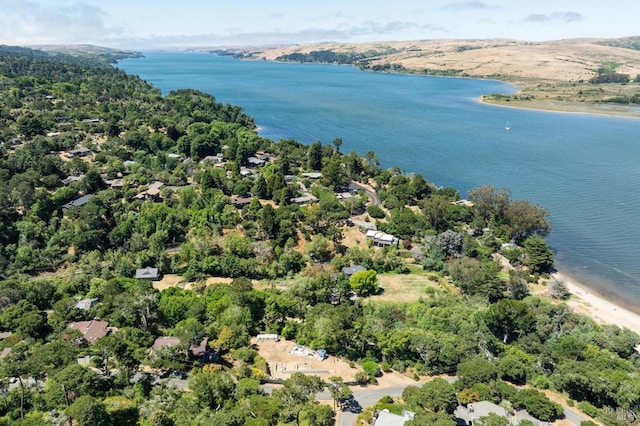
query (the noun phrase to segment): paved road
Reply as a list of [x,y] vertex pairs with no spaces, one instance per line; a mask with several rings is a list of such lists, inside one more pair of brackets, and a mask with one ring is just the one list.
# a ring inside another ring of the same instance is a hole
[[[387,396],[396,397],[401,396],[406,386],[397,386],[399,387],[379,388],[371,388],[353,387],[353,401],[350,406],[345,407],[344,411],[338,413],[336,424],[338,426],[351,426],[355,425],[358,414],[362,412],[365,408],[375,405],[382,397]],[[566,420],[570,422],[570,424],[578,426],[584,421],[589,419],[573,411],[570,407],[563,405]],[[331,396],[329,392],[325,391],[318,394],[316,399],[323,400],[331,400]],[[415,382],[414,386],[421,387],[426,381]],[[456,380],[456,377],[445,378],[452,383]],[[539,422],[540,425],[551,425],[552,423]],[[535,419],[522,415],[523,418]]]
[[369,199],[371,204],[382,208],[382,204],[376,193],[372,191],[358,182],[352,181],[351,184],[352,185],[359,190],[363,190],[367,195]]

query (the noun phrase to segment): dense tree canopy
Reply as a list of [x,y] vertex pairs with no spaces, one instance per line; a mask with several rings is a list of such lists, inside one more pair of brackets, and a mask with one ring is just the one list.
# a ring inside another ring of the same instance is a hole
[[[455,188],[437,188],[418,174],[408,174],[396,167],[383,170],[374,152],[342,154],[342,138],[305,145],[293,140],[272,141],[258,136],[252,119],[237,107],[218,103],[212,95],[189,89],[173,91],[163,97],[158,89],[113,67],[80,58],[48,56],[41,52],[0,47],[0,184],[0,330],[12,333],[0,345],[8,353],[0,362],[1,377],[18,381],[0,393],[0,424],[76,423],[81,424],[331,424],[331,407],[314,403],[314,395],[326,385],[314,376],[294,374],[268,396],[259,385],[270,376],[270,365],[249,343],[257,333],[272,333],[353,362],[354,380],[371,381],[390,369],[414,375],[449,373],[459,378],[454,384],[438,378],[405,391],[403,406],[417,412],[413,424],[453,424],[452,412],[458,401],[505,400],[548,421],[558,417],[561,411],[536,391],[519,391],[507,382],[563,392],[601,416],[614,409],[628,413],[640,408],[637,346],[640,338],[630,331],[601,325],[571,312],[562,301],[549,302],[531,295],[553,266],[553,253],[542,239],[549,230],[547,211],[527,201],[511,201],[509,191],[482,186],[469,192],[470,203],[461,201]],[[396,300],[380,282],[396,272],[431,284],[412,300]],[[160,291],[147,280],[133,279],[137,269],[156,266],[178,284]],[[109,334],[92,342],[70,324],[98,319],[109,324]],[[188,373],[188,393],[172,388],[147,369]],[[332,378],[327,386],[337,404],[351,396],[346,378]],[[400,240],[397,244],[378,244],[364,233],[371,227]],[[509,276],[493,258],[502,253],[515,269]],[[158,337],[173,338],[177,345],[151,350]],[[193,353],[206,336],[209,359]],[[81,309],[79,299],[96,299],[98,303]],[[344,268],[357,266],[365,270],[348,275]],[[503,250],[504,242],[521,245]]]

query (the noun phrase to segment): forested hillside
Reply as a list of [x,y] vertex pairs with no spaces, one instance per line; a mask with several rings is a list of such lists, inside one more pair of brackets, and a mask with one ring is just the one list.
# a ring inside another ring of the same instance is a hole
[[[540,391],[549,391],[607,424],[629,424],[640,406],[639,335],[572,313],[562,300],[569,296],[561,282],[551,282],[552,301],[531,295],[542,292],[553,267],[553,254],[543,239],[550,229],[546,210],[526,200],[511,200],[508,189],[475,188],[464,201],[454,188],[436,188],[422,176],[394,168],[382,170],[375,154],[342,153],[342,139],[305,145],[293,140],[274,141],[260,137],[253,121],[240,107],[218,103],[212,95],[186,89],[164,95],[144,81],[99,61],[2,46],[0,52],[0,212],[0,424],[157,425],[332,425],[337,406],[316,403],[313,394],[326,387],[337,404],[348,401],[353,387],[372,382],[392,370],[420,379],[433,374],[450,374],[451,381],[433,380],[421,387],[408,387],[402,399],[380,405],[393,411],[410,410],[416,413],[413,424],[455,425],[455,406],[488,400],[512,410],[523,408],[543,422],[562,418],[563,408]],[[268,394],[261,385],[272,380],[269,361],[251,345],[251,338],[267,332],[353,363],[354,377],[333,377],[326,384],[314,375],[293,374]],[[420,278],[419,298],[402,302],[381,301],[380,277],[394,274]],[[157,290],[170,279],[180,284]],[[211,276],[227,282],[211,284]]]

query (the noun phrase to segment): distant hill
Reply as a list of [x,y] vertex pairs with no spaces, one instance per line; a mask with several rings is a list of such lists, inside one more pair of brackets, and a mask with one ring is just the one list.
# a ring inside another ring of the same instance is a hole
[[39,50],[50,53],[55,53],[78,57],[98,59],[111,63],[124,58],[136,58],[144,56],[140,53],[126,50],[109,48],[105,47],[83,44],[78,45],[36,45],[28,46],[29,48]]
[[[361,43],[322,43],[239,50],[235,52],[246,58],[289,61],[324,62],[313,58],[331,58],[330,52],[337,58],[350,58],[351,63],[365,69],[380,71],[401,71],[407,73],[496,78],[513,81],[535,79],[562,81],[587,81],[597,75],[603,69],[622,74],[627,74],[633,78],[640,74],[640,36],[616,39],[585,38],[538,42],[529,42],[505,39],[473,40],[429,40]],[[345,63],[337,60],[332,62]]]

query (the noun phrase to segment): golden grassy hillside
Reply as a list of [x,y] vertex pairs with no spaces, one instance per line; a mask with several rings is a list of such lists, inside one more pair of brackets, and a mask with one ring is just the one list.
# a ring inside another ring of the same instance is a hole
[[602,66],[615,68],[616,72],[628,74],[634,77],[640,74],[640,50],[634,50],[636,38],[627,39],[574,39],[540,42],[527,42],[502,39],[480,40],[434,40],[356,43],[322,43],[264,48],[251,51],[252,56],[257,59],[273,60],[282,55],[294,53],[307,53],[320,50],[330,50],[336,52],[365,53],[369,56],[371,65],[400,64],[406,69],[422,73],[425,69],[441,71],[448,70],[458,70],[460,75],[466,75],[474,77],[501,77],[508,79],[530,78],[547,80],[570,81],[588,80],[597,74],[597,70]]

